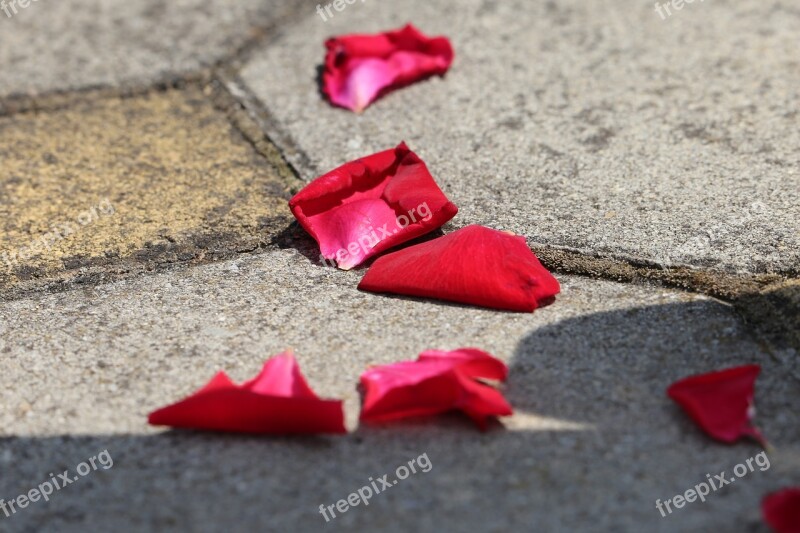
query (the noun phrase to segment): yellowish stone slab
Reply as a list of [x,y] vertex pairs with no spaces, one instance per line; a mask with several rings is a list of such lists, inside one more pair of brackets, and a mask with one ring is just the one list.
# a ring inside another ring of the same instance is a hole
[[258,248],[292,221],[285,201],[290,193],[286,167],[259,154],[199,87],[126,98],[113,98],[79,103],[66,109],[38,114],[29,112],[0,119],[0,295],[7,296],[43,287],[56,288],[68,283],[112,278],[170,263],[202,261]]

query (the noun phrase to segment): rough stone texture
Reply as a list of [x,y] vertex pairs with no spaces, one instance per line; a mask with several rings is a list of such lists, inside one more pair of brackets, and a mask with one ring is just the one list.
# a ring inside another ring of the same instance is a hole
[[26,113],[0,118],[0,281],[0,295],[80,280],[94,280],[160,264],[193,261],[258,248],[292,221],[286,203],[293,178],[281,161],[268,161],[253,148],[199,89],[190,87],[183,91],[169,91],[132,98],[113,98],[79,104],[68,109],[42,114]]
[[[800,12],[792,2],[759,0],[694,2],[662,21],[651,2],[522,1],[497,2],[413,1],[354,3],[326,23],[310,16],[255,54],[242,73],[243,85],[260,98],[269,117],[266,126],[307,180],[351,159],[393,146],[403,139],[427,161],[434,175],[461,210],[454,222],[458,227],[477,222],[527,235],[531,243],[669,266],[685,265],[729,272],[797,274],[800,270],[800,128],[800,57],[797,52]],[[316,82],[325,37],[335,34],[378,31],[401,26],[411,20],[429,34],[447,34],[455,44],[456,60],[448,75],[390,94],[360,115],[331,107],[321,99]]]
[[[0,305],[0,350],[4,363],[0,374],[1,496],[9,499],[86,460],[107,449],[115,463],[111,469],[94,472],[0,523],[5,531],[59,530],[310,531],[321,529],[380,531],[767,531],[760,525],[759,500],[766,491],[800,481],[798,379],[748,335],[730,308],[709,298],[675,291],[561,276],[563,291],[556,303],[533,314],[514,314],[357,292],[360,271],[343,272],[313,264],[308,241],[290,248],[194,268]],[[323,396],[345,398],[349,427],[355,428],[358,406],[357,377],[367,365],[406,359],[429,347],[453,348],[470,345],[485,348],[508,362],[512,370],[505,391],[518,414],[484,435],[459,415],[356,430],[341,438],[256,438],[168,431],[146,427],[147,412],[193,391],[221,368],[240,381],[256,373],[266,357],[292,345],[312,386]],[[708,440],[664,395],[665,386],[684,375],[747,362],[763,364],[757,392],[758,423],[778,450],[766,471],[755,472],[664,519],[655,508],[655,500],[669,498],[720,472],[727,472],[761,451],[754,444],[721,445]],[[318,511],[365,485],[424,453],[434,468],[411,477],[326,525]]]
[[166,2],[156,0],[41,0],[33,3],[10,18],[0,10],[0,97],[103,86],[141,85],[173,79],[213,65],[234,52],[262,29],[298,10],[302,2],[297,0],[181,0]]

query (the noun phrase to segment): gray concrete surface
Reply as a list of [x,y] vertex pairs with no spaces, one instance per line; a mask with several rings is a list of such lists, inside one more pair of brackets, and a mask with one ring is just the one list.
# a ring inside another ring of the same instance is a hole
[[[736,0],[688,3],[663,21],[649,1],[588,2],[584,0],[483,2],[405,0],[394,2],[357,2],[325,23],[311,11],[277,40],[263,45],[243,71],[243,84],[259,98],[269,114],[268,129],[307,180],[354,158],[390,147],[403,139],[426,160],[436,178],[460,209],[455,225],[484,224],[529,236],[531,242],[668,266],[687,265],[729,272],[797,272],[800,265],[800,158],[800,70],[798,60],[800,10],[789,1]],[[456,60],[448,75],[389,95],[358,116],[330,106],[321,100],[314,77],[324,55],[323,40],[330,35],[396,28],[411,20],[429,34],[448,34],[455,46]]]
[[167,2],[152,0],[42,0],[30,2],[27,8],[17,7],[18,12],[10,18],[0,10],[0,97],[103,86],[139,85],[168,80],[211,66],[231,53],[262,28],[294,11],[301,0],[182,0]]
[[[115,466],[92,473],[0,523],[3,531],[315,531],[319,530],[418,531],[764,531],[757,504],[765,492],[800,480],[798,375],[750,336],[728,306],[702,296],[662,289],[560,276],[564,291],[556,303],[533,314],[514,314],[357,292],[360,271],[342,272],[312,264],[310,238],[283,250],[66,293],[9,302],[0,306],[0,444],[0,496],[8,500],[108,449]],[[146,426],[146,413],[196,389],[221,368],[240,381],[255,374],[266,357],[292,346],[312,387],[324,396],[345,398],[348,424],[355,430],[359,399],[355,386],[364,366],[412,358],[425,348],[482,347],[508,362],[512,370],[505,392],[518,413],[484,435],[459,415],[362,429],[340,438],[260,438],[166,431]],[[687,374],[754,361],[765,367],[757,390],[758,423],[777,448],[769,470],[755,472],[664,519],[654,505],[705,480],[706,474],[727,471],[761,451],[754,444],[719,445],[701,434],[663,394],[668,383]],[[326,524],[318,511],[383,475],[425,452],[433,466]]]

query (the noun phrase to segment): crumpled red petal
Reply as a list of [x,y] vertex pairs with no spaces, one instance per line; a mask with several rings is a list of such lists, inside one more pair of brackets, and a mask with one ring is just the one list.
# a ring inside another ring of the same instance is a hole
[[765,522],[777,533],[800,533],[800,487],[791,487],[768,494],[762,501],[762,512]]
[[710,436],[725,443],[732,443],[745,436],[750,436],[766,447],[766,441],[759,431],[752,425],[751,419],[754,413],[754,392],[755,382],[760,370],[760,365],[746,365],[709,373],[687,377],[672,384],[667,391],[668,396],[680,405],[689,416]]
[[460,410],[469,415],[481,430],[485,430],[491,417],[513,415],[512,408],[499,391],[475,379],[505,380],[508,372],[505,364],[482,350],[471,348],[462,348],[454,351],[429,350],[420,354],[416,361],[408,361],[375,367],[364,372],[360,379],[365,394],[360,419],[366,423],[380,423],[410,417],[433,415],[453,410]]
[[449,40],[444,37],[429,38],[410,24],[401,29],[373,35],[347,35],[328,39],[325,44],[327,50],[323,80],[323,91],[333,104],[359,112],[375,100],[390,91],[434,75],[443,75],[449,68],[453,60],[454,52]]
[[386,255],[377,259],[357,287],[366,291],[397,294],[446,300],[504,310],[530,312],[553,301],[560,288],[558,281],[544,268],[529,248],[524,238],[481,226],[471,225],[439,238]]
[[290,200],[289,205],[292,212],[304,229],[315,238],[325,259],[335,261],[340,268],[348,270],[381,252],[436,229],[457,214],[457,207],[449,201],[433,179],[424,162],[402,142],[396,148],[377,153],[346,164],[314,180]]
[[308,385],[291,353],[287,352],[275,356],[268,360],[257,377],[241,385],[235,385],[224,372],[220,372],[204,387],[185,399],[151,413],[148,418],[149,424],[203,430],[263,434],[293,434],[346,433],[342,401],[320,399]]

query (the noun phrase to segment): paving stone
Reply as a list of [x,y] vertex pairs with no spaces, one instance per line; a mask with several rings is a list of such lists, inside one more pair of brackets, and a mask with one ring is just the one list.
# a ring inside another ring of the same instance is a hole
[[[800,72],[797,51],[800,12],[788,2],[736,1],[690,2],[662,20],[651,2],[586,2],[579,0],[552,2],[432,2],[412,1],[354,3],[328,21],[309,16],[255,53],[240,77],[266,108],[270,133],[307,180],[354,158],[391,147],[403,139],[426,160],[436,178],[460,209],[455,226],[479,223],[527,235],[531,243],[666,267],[687,266],[729,273],[782,273],[796,276],[800,270],[800,128]],[[329,106],[320,96],[315,77],[324,55],[323,40],[330,35],[375,32],[400,26],[411,20],[428,34],[447,34],[457,51],[454,65],[445,78],[428,80],[387,96],[359,115]]]
[[167,91],[131,98],[99,100],[48,113],[26,113],[0,118],[0,280],[0,295],[22,294],[27,290],[68,286],[72,283],[97,281],[166,264],[199,261],[258,248],[292,221],[286,203],[289,194],[288,169],[259,155],[198,87],[181,91]]
[[[350,530],[421,531],[760,531],[759,500],[765,492],[800,481],[798,377],[750,336],[730,307],[707,297],[658,288],[559,276],[563,290],[556,303],[531,314],[515,314],[358,292],[359,271],[342,272],[309,262],[310,247],[301,246],[72,291],[0,304],[0,352],[4,360],[0,381],[0,496],[8,500],[108,449],[115,465],[92,473],[1,522],[5,531],[55,529],[62,531],[111,530],[274,531]],[[239,381],[252,376],[268,356],[292,346],[311,385],[323,396],[344,398],[350,435],[338,437],[297,438],[241,437],[148,428],[147,412],[192,392],[222,368]],[[428,347],[451,348],[476,345],[493,353],[511,365],[505,393],[518,413],[484,435],[458,415],[356,430],[359,401],[356,380],[365,366],[409,359]],[[662,519],[654,504],[686,490],[761,453],[755,444],[720,445],[707,439],[663,394],[670,382],[690,374],[753,361],[763,366],[757,389],[758,423],[777,449],[765,471],[760,469]],[[327,523],[318,511],[364,486],[425,453],[433,466]]]
[[173,79],[213,65],[231,54],[259,31],[295,12],[301,2],[297,0],[181,0],[170,2],[151,0],[62,0],[51,2],[34,0],[24,9],[17,5],[17,14],[9,7],[10,17],[0,10],[0,97],[106,86],[113,87],[148,84]]

